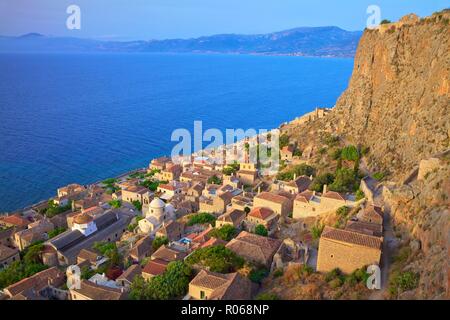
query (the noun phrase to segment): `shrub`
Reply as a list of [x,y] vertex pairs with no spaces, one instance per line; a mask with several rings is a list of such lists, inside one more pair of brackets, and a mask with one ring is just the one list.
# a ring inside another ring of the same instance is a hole
[[365,196],[364,192],[360,189],[358,189],[356,193],[356,201],[357,201],[361,200],[365,198]]
[[62,233],[66,231],[66,228],[60,227],[58,227],[53,230],[49,232],[48,231],[48,235],[49,239],[53,238]]
[[155,276],[146,282],[142,277],[135,277],[135,278],[131,286],[130,294],[130,298],[134,300],[166,300],[179,298],[187,292],[192,271],[190,267],[183,262],[179,261],[175,261],[168,264],[166,271],[161,275]]
[[343,160],[352,161],[358,161],[360,156],[359,155],[358,149],[354,146],[352,145],[351,145],[344,147],[341,151],[341,156]]
[[263,268],[259,269],[254,269],[250,272],[249,277],[250,280],[255,283],[261,283],[263,279],[267,277],[269,273],[269,272],[266,268]]
[[316,170],[312,167],[308,165],[304,164],[294,166],[292,169],[282,172],[278,173],[277,178],[278,180],[287,181],[293,180],[295,174],[298,177],[303,175],[308,176],[314,175],[315,171]]
[[378,181],[381,181],[385,176],[386,175],[382,172],[378,172],[373,174],[373,178]]
[[165,245],[169,243],[168,238],[166,237],[157,237],[153,240],[152,244],[152,248],[154,252],[155,251],[159,249],[162,245]]
[[191,255],[187,257],[186,262],[187,264],[192,265],[197,264],[209,268],[209,270],[214,272],[225,273],[234,272],[239,269],[244,265],[244,259],[236,254],[234,252],[222,245],[218,245],[220,246],[215,246],[197,249]]
[[142,209],[142,203],[140,201],[136,200],[132,202],[132,203],[137,210],[141,211]]
[[335,179],[334,181],[330,186],[330,190],[338,192],[351,192],[356,190],[359,186],[359,180],[354,171],[350,169],[346,168],[341,168],[336,171]]
[[268,231],[264,225],[263,225],[260,224],[255,227],[255,234],[262,236],[268,236]]
[[387,19],[383,19],[381,22],[381,24],[387,24],[391,23],[391,21]]
[[266,292],[258,295],[255,299],[258,300],[279,300],[279,297],[274,293]]
[[190,226],[192,226],[196,224],[204,224],[208,223],[214,226],[215,224],[216,217],[214,215],[207,213],[198,213],[196,214],[191,216],[188,221],[187,225]]
[[279,147],[280,149],[284,147],[289,145],[289,136],[285,134],[284,134],[279,137]]
[[337,288],[341,286],[342,286],[343,282],[340,278],[336,278],[332,280],[329,283],[330,287],[333,289]]
[[325,279],[326,282],[330,282],[330,281],[342,276],[342,273],[340,269],[338,268],[336,268],[326,274]]
[[273,272],[273,276],[276,278],[281,277],[283,274],[283,270],[281,269],[277,269]]
[[227,224],[220,228],[212,230],[209,234],[212,237],[218,238],[223,240],[225,241],[229,241],[237,234],[237,230],[236,229],[233,225]]
[[121,206],[121,201],[117,199],[110,201],[109,204],[111,207],[116,208],[120,208]]
[[322,174],[315,177],[311,184],[310,189],[311,190],[318,192],[322,192],[323,188],[324,185],[328,185],[333,183],[334,179],[334,175],[330,173],[324,173],[326,174]]
[[208,183],[211,184],[220,185],[222,184],[222,180],[215,175],[213,176],[208,179]]
[[317,239],[320,238],[322,231],[323,233],[324,225],[322,224],[317,224],[312,227],[311,231],[313,239]]

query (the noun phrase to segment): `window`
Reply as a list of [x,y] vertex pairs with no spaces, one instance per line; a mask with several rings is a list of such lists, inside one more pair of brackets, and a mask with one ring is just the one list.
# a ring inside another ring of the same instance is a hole
[[200,299],[204,300],[206,298],[205,293],[204,291],[200,291]]
[[330,257],[333,258],[334,258],[334,255],[332,253]]

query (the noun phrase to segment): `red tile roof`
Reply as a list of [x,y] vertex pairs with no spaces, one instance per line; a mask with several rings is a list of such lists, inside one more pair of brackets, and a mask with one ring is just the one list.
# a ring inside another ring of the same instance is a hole
[[161,259],[153,259],[155,260],[150,260],[145,266],[142,271],[142,273],[148,274],[154,276],[163,274],[165,271],[169,262],[165,261]]
[[381,250],[382,238],[363,234],[357,232],[346,230],[338,229],[326,226],[322,233],[321,238],[326,239],[333,240],[341,242],[345,242],[361,246],[377,249]]
[[289,200],[289,199],[283,196],[276,194],[267,192],[263,192],[258,195],[254,198],[261,199],[277,203],[282,204]]
[[271,209],[263,207],[256,207],[258,208],[254,208],[250,211],[249,216],[264,220],[265,220],[275,213]]

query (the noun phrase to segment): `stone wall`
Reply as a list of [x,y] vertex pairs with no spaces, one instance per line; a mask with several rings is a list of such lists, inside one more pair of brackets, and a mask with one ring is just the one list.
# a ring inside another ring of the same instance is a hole
[[321,238],[319,244],[319,248],[317,266],[317,271],[322,272],[329,272],[336,268],[338,268],[344,273],[348,274],[359,268],[369,265],[375,264],[378,265],[380,261],[381,254],[381,250],[377,249],[354,245],[347,243],[329,240],[330,239]]

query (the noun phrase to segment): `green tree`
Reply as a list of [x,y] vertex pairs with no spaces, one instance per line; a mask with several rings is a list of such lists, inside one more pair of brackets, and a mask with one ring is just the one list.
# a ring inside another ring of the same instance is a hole
[[360,157],[358,149],[353,145],[351,145],[344,147],[341,151],[341,156],[343,160],[352,161],[359,161],[359,157]]
[[165,245],[169,243],[168,238],[164,236],[162,237],[157,237],[153,240],[152,244],[152,248],[154,252],[155,251],[159,249],[162,245]]
[[49,232],[48,231],[48,235],[49,239],[53,238],[62,233],[66,231],[67,229],[62,227],[58,227],[53,230]]
[[192,269],[182,261],[176,261],[168,264],[166,271],[161,275],[156,276],[147,281],[146,281],[141,277],[135,277],[132,283],[130,293],[130,298],[136,300],[163,300],[176,299],[181,297],[187,292],[192,271]]
[[237,230],[236,229],[233,225],[227,224],[226,224],[220,228],[212,230],[209,234],[212,237],[218,238],[223,240],[225,241],[229,241],[237,234]]
[[284,134],[279,137],[279,145],[280,149],[284,147],[289,145],[289,136],[285,134]]
[[208,183],[211,184],[220,185],[222,184],[222,180],[215,175],[214,175],[208,179]]
[[256,268],[258,269],[253,269],[249,274],[249,278],[252,282],[257,283],[261,283],[263,279],[267,277],[270,271],[265,268]]
[[138,200],[134,200],[136,201],[132,201],[132,203],[137,210],[141,211],[142,209],[142,203]]
[[110,200],[109,205],[111,205],[111,207],[116,208],[120,208],[121,206],[121,201],[117,199],[111,201]]
[[359,187],[359,183],[358,179],[353,170],[346,168],[341,168],[336,171],[335,179],[334,181],[330,186],[330,190],[338,192],[351,192],[355,191]]
[[241,268],[244,264],[244,259],[234,253],[234,252],[222,245],[217,245],[219,246],[215,246],[197,249],[191,255],[187,257],[186,262],[189,265],[193,265],[197,264],[202,266],[207,267],[213,272],[226,273],[234,272]]
[[198,213],[196,214],[191,216],[188,221],[187,225],[190,226],[192,226],[196,224],[204,224],[208,223],[214,226],[215,224],[216,217],[214,215],[207,213]]
[[387,24],[391,23],[391,21],[387,19],[383,19],[381,22],[381,24]]
[[263,225],[260,224],[255,227],[255,234],[262,236],[268,236],[268,231],[264,225]]
[[322,192],[324,184],[325,185],[329,185],[333,183],[334,179],[334,175],[330,173],[325,173],[315,177],[310,186],[309,189],[318,192]]
[[324,225],[322,224],[317,224],[312,227],[311,232],[313,239],[319,239],[322,233],[324,228]]
[[262,293],[256,296],[256,300],[279,300],[279,298],[276,293],[264,292],[266,293]]

